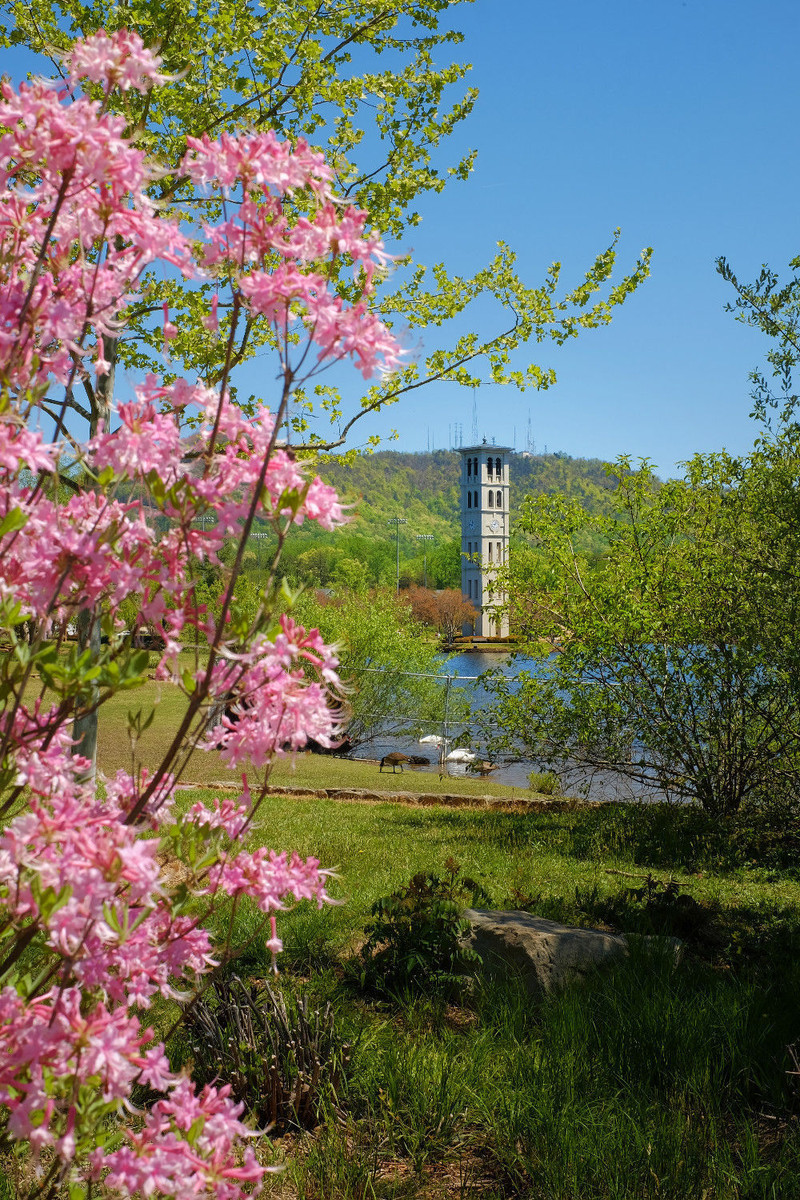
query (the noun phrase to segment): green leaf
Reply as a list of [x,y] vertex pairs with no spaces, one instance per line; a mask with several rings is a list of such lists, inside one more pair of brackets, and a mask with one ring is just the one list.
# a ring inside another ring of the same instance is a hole
[[28,523],[29,515],[17,508],[12,508],[0,522],[0,537],[7,533],[14,532],[24,527]]

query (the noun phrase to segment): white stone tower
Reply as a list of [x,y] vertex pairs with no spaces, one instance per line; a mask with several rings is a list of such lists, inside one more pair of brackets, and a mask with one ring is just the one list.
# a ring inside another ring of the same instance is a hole
[[512,448],[489,445],[484,441],[481,445],[461,448],[462,591],[466,599],[474,604],[478,612],[474,633],[478,636],[496,636],[507,637],[509,633],[507,612],[496,617],[493,610],[505,598],[490,588],[498,566],[507,562],[509,538],[509,459]]

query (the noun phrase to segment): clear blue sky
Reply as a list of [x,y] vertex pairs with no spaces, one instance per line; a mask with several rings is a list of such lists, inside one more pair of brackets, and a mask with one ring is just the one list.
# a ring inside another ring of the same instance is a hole
[[[797,136],[800,9],[797,0],[477,0],[452,11],[452,23],[466,34],[457,56],[474,65],[470,81],[481,90],[475,113],[459,133],[455,150],[477,149],[475,174],[425,204],[423,224],[404,247],[426,264],[443,259],[454,272],[472,271],[488,262],[501,238],[518,252],[520,272],[532,285],[542,281],[552,260],[562,261],[564,283],[576,284],[618,225],[622,230],[619,264],[624,273],[645,245],[655,248],[651,279],[615,314],[613,326],[585,334],[567,347],[533,347],[530,357],[558,372],[558,385],[545,393],[487,386],[476,393],[479,434],[525,449],[529,417],[536,447],[608,459],[622,453],[651,458],[664,474],[699,449],[746,453],[758,431],[750,417],[748,371],[761,364],[767,342],[722,311],[731,291],[715,272],[715,257],[725,255],[743,280],[753,279],[763,261],[780,270],[800,249]],[[451,385],[435,385],[378,416],[361,435],[398,429],[398,449],[417,450],[454,444],[456,423],[462,424],[465,444],[472,440],[473,394]],[[18,76],[32,63],[20,54],[6,65]]]
[[[479,0],[454,11],[453,23],[467,34],[460,55],[475,65],[471,78],[482,94],[462,141],[479,151],[474,175],[429,204],[411,247],[422,262],[442,258],[455,270],[468,270],[486,261],[500,237],[517,249],[521,271],[532,283],[539,282],[554,259],[563,261],[565,282],[577,282],[617,225],[622,229],[620,264],[631,266],[643,245],[655,248],[651,279],[618,312],[611,327],[588,333],[569,346],[533,348],[559,374],[558,386],[545,392],[484,388],[477,395],[479,431],[524,448],[529,412],[536,447],[610,458],[621,452],[652,458],[664,473],[697,450],[747,451],[758,432],[750,414],[748,371],[761,362],[767,343],[723,311],[730,289],[715,272],[715,257],[725,254],[742,279],[754,277],[763,261],[780,270],[800,249],[797,137],[800,10],[796,0],[566,0]],[[437,447],[446,446],[455,422],[463,422],[465,445],[472,436],[472,396],[462,389],[439,384],[433,392],[392,409],[382,425],[397,427],[401,449],[425,449],[429,431]]]

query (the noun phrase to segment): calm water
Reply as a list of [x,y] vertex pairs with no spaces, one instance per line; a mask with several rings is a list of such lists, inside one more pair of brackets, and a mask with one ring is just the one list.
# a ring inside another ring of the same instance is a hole
[[[478,652],[456,655],[442,665],[443,675],[455,676],[451,686],[469,690],[471,711],[478,714],[492,698],[476,680],[487,670],[500,670],[508,677],[513,677],[521,671],[535,667],[535,660],[520,657],[513,659],[507,654]],[[436,746],[419,744],[416,739],[377,733],[373,739],[358,746],[352,756],[362,759],[379,759],[393,751],[426,756],[431,760],[427,766],[415,768],[419,772],[439,773],[438,752]],[[542,769],[542,764],[534,760],[506,755],[493,760],[499,767],[487,777],[501,784],[528,789],[528,776],[534,770]],[[580,780],[580,792],[593,799],[615,799],[632,798],[631,784],[612,773],[597,773],[591,778]],[[461,746],[468,741],[480,758],[488,758],[485,748],[480,742],[476,723],[455,723],[449,733]],[[463,764],[446,763],[447,774],[455,778],[467,775],[474,778],[474,774]],[[442,728],[433,726],[427,733],[441,735]]]

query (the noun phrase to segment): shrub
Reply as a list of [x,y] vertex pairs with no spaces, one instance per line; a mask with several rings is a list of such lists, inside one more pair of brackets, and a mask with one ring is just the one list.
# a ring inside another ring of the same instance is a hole
[[481,961],[477,953],[463,945],[463,938],[469,930],[469,921],[462,915],[466,906],[490,900],[480,883],[460,874],[460,865],[449,859],[445,862],[445,874],[419,873],[405,886],[376,902],[371,909],[373,920],[366,930],[368,939],[361,952],[361,983],[371,991],[393,995],[419,991],[444,1000],[463,990],[465,978]]
[[643,885],[636,887],[624,887],[610,895],[602,894],[597,884],[585,891],[576,887],[573,898],[547,895],[540,891],[529,893],[515,887],[502,903],[502,908],[533,913],[544,918],[566,924],[610,926],[623,932],[694,939],[703,936],[716,911],[711,905],[699,903],[685,891],[685,886],[671,878],[665,882],[649,874],[640,877]]
[[531,772],[528,778],[528,785],[531,791],[539,794],[548,795],[559,795],[561,790],[560,780],[556,772],[550,770],[541,772],[535,771]]

